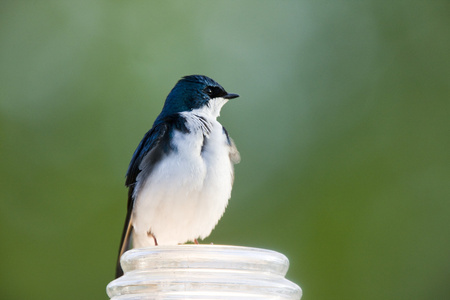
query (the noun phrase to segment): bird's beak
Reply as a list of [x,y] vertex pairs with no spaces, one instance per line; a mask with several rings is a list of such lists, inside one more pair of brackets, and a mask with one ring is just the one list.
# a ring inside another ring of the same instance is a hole
[[228,99],[233,99],[239,97],[239,95],[237,94],[228,94],[224,96],[223,97],[223,98]]

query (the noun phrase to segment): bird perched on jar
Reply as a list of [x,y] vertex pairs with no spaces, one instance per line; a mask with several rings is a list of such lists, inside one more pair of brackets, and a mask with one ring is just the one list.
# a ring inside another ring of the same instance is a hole
[[120,264],[120,257],[127,249],[161,245],[175,245],[206,238],[212,231],[223,214],[230,198],[234,176],[234,165],[240,161],[240,155],[226,130],[217,120],[223,105],[232,99],[237,98],[237,94],[228,93],[223,87],[211,78],[201,75],[189,75],[179,80],[167,97],[162,110],[153,125],[140,142],[132,157],[126,176],[126,185],[129,189],[127,211],[116,268],[116,278],[123,274]]

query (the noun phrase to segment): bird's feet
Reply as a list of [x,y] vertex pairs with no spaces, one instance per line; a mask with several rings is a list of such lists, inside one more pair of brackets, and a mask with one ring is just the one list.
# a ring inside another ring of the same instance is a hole
[[158,243],[156,237],[149,231],[148,230],[147,235],[148,237],[152,237],[154,241],[156,247],[157,245],[158,247]]

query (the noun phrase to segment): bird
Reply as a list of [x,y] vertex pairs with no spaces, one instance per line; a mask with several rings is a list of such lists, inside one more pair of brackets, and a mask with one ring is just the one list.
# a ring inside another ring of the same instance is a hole
[[124,274],[120,264],[120,258],[124,252],[130,249],[162,245],[176,245],[191,242],[198,244],[198,239],[203,239],[209,236],[223,214],[230,198],[234,179],[234,165],[240,162],[240,154],[225,128],[217,121],[222,107],[230,100],[240,96],[237,94],[229,93],[218,83],[205,75],[189,75],[181,78],[167,96],[161,112],[157,117],[151,129],[146,133],[134,152],[127,171],[125,184],[128,189],[127,211],[118,254],[116,269],[116,279]]

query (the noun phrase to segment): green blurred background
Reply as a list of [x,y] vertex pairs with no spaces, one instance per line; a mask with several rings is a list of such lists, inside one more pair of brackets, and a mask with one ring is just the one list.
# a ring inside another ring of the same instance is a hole
[[223,218],[206,242],[259,247],[284,252],[292,263],[287,277],[302,286],[305,299],[450,299],[450,1],[262,1],[219,1],[0,1],[0,167],[1,299],[107,299],[105,287],[113,278],[115,260],[126,208],[125,172],[134,149],[161,110],[166,95],[182,75],[205,74],[220,82],[228,91],[242,95],[224,108],[220,119],[238,145],[243,161],[237,166],[233,196]]

